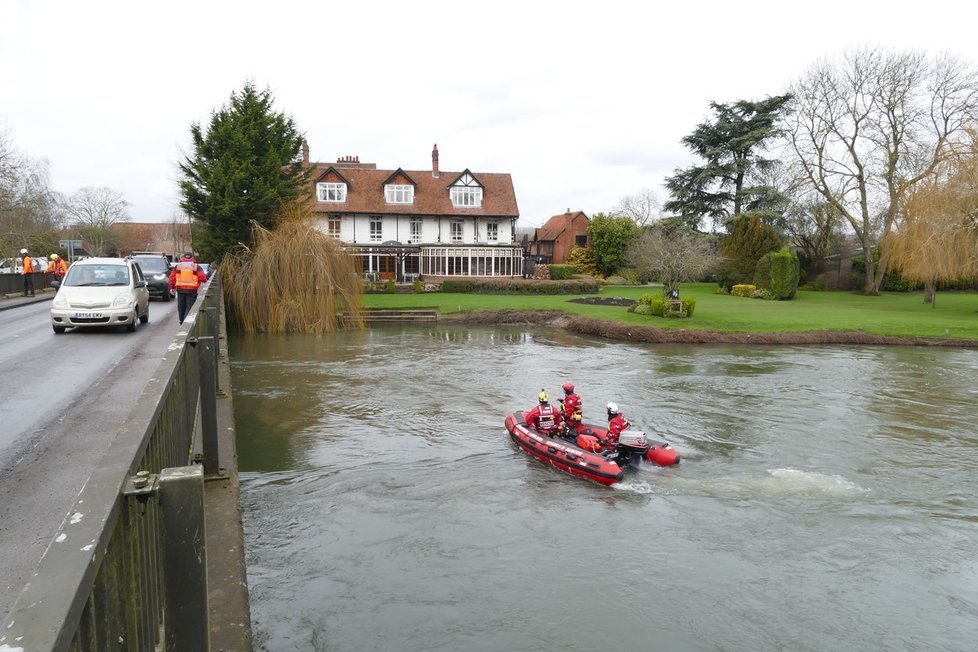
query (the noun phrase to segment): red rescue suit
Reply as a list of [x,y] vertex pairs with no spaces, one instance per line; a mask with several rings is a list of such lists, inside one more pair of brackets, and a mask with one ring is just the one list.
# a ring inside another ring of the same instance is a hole
[[541,404],[536,406],[524,415],[524,420],[526,424],[541,432],[549,435],[556,431],[563,420],[559,411],[555,409],[550,404]]
[[626,417],[620,411],[610,419],[606,438],[604,444],[612,448],[617,446],[620,433],[629,429],[630,425]]
[[582,402],[580,396],[573,392],[566,395],[563,400],[563,416],[565,420],[570,421],[575,413],[582,414]]

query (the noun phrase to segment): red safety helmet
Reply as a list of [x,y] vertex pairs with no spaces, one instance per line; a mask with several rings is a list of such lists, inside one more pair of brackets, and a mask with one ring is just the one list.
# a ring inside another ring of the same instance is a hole
[[573,383],[571,382],[567,382],[562,385],[562,389],[563,389],[565,393],[569,394],[574,392],[575,387]]

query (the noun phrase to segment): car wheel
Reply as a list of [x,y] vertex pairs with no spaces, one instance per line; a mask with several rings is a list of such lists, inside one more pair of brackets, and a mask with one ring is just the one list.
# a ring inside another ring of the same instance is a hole
[[138,321],[138,310],[134,310],[132,322],[126,325],[126,330],[131,333],[137,331]]
[[149,307],[147,306],[146,312],[141,316],[139,318],[140,323],[145,324],[149,323]]
[[62,334],[66,331],[66,327],[62,326],[53,326],[53,330],[55,334]]
[[168,290],[164,293],[163,298],[162,298],[164,302],[170,302],[172,298],[171,294],[169,290]]

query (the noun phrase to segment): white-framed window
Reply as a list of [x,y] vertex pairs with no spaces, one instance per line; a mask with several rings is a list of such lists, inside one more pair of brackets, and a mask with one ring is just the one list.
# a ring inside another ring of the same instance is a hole
[[409,244],[415,244],[420,243],[422,238],[422,219],[419,217],[412,217],[410,223]]
[[374,216],[370,218],[369,229],[369,237],[371,242],[382,242],[383,227],[382,218],[378,216]]
[[499,231],[497,222],[492,221],[487,223],[486,227],[487,231],[487,241],[492,242],[498,242],[498,237]]
[[478,187],[452,186],[450,190],[450,195],[453,206],[457,207],[480,208],[483,195],[483,189]]
[[455,220],[450,223],[450,238],[451,242],[456,243],[463,242],[463,222],[460,220]]
[[334,239],[340,239],[341,229],[341,221],[339,218],[329,217],[327,224],[327,237]]
[[326,183],[317,183],[317,197],[318,201],[327,202],[346,202],[347,186],[345,183],[324,182]]
[[385,187],[385,194],[386,202],[392,204],[412,204],[414,196],[414,186],[409,184],[387,184]]
[[450,189],[450,196],[453,206],[457,208],[477,208],[481,207],[483,195],[483,189],[481,185],[467,170],[455,183]]

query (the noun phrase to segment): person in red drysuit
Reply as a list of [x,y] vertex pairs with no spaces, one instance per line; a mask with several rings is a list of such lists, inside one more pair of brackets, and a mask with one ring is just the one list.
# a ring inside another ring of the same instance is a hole
[[609,422],[608,431],[605,439],[600,443],[613,451],[617,447],[618,439],[621,432],[629,429],[630,425],[627,419],[621,412],[616,402],[608,402],[607,409]]
[[533,408],[524,415],[524,420],[527,425],[546,435],[551,436],[557,434],[563,421],[560,411],[549,404],[549,395],[544,389],[538,395],[538,405]]
[[561,400],[562,406],[562,416],[564,420],[568,425],[572,425],[581,421],[582,413],[582,402],[580,396],[575,393],[575,385],[571,382],[567,382],[562,385],[565,395]]

